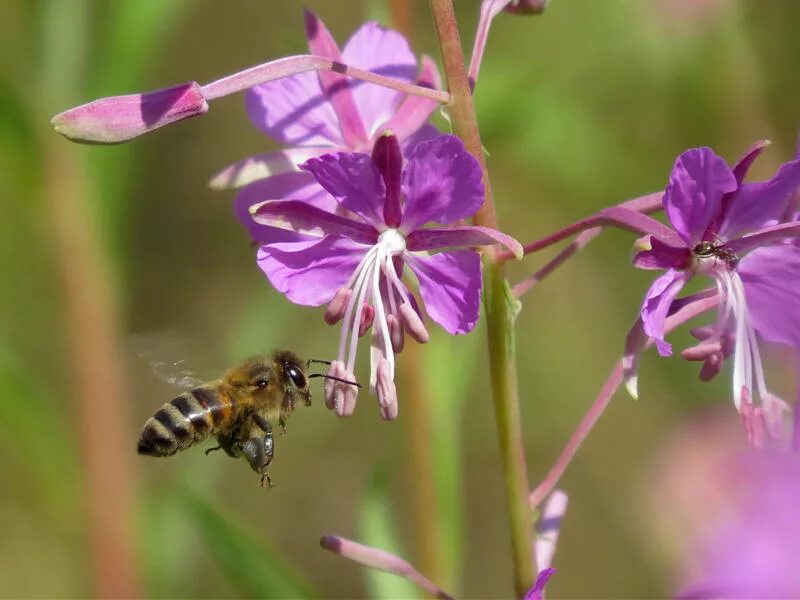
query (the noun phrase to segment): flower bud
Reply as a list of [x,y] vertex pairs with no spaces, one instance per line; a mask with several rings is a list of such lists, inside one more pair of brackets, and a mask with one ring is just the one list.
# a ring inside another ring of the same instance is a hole
[[102,98],[76,107],[58,114],[52,118],[51,123],[57,132],[73,141],[89,143],[110,144],[124,142],[161,127],[180,120],[204,114],[208,111],[208,105],[200,85],[195,82],[189,82],[172,87],[145,93]]

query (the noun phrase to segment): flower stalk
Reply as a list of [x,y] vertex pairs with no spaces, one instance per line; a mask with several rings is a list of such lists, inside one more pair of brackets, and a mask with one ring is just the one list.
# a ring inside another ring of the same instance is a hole
[[[533,518],[528,506],[528,483],[521,426],[514,349],[513,310],[502,265],[494,260],[494,250],[488,250],[484,256],[484,301],[488,332],[491,383],[509,514],[515,593],[521,599],[534,583],[535,576],[532,546],[533,534]],[[496,228],[496,214],[459,33],[452,0],[429,0],[441,49],[447,85],[451,98],[447,108],[455,132],[463,141],[466,149],[479,161],[485,189],[484,203],[474,217],[475,225]]]

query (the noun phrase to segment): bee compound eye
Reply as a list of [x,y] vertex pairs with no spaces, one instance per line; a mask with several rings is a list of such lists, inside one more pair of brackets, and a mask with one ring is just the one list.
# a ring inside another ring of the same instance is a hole
[[300,388],[304,388],[306,385],[306,381],[305,377],[302,372],[297,365],[289,364],[286,368],[286,372],[296,387]]

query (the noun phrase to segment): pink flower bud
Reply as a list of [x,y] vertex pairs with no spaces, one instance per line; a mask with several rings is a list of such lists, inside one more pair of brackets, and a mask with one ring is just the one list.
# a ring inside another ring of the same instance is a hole
[[109,144],[124,142],[161,127],[180,120],[204,114],[208,111],[208,106],[200,85],[195,82],[189,82],[176,86],[146,93],[102,98],[55,115],[50,122],[57,132],[71,140],[78,142]]
[[543,13],[549,4],[549,0],[512,0],[504,9],[505,12],[516,14],[523,14],[527,15]]

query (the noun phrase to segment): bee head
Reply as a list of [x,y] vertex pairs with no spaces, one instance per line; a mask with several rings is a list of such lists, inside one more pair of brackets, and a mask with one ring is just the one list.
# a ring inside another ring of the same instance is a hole
[[280,351],[275,354],[274,359],[276,367],[282,371],[283,379],[298,390],[302,391],[307,389],[308,385],[308,381],[305,372],[305,368],[306,362],[302,360],[293,353],[289,351]]

